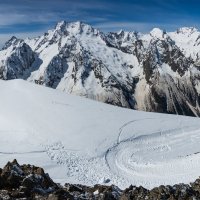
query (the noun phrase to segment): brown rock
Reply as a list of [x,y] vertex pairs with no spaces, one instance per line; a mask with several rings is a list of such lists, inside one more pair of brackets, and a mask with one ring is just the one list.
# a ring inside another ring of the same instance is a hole
[[47,200],[74,200],[74,198],[70,193],[63,189],[58,189],[57,191],[52,194],[50,194]]

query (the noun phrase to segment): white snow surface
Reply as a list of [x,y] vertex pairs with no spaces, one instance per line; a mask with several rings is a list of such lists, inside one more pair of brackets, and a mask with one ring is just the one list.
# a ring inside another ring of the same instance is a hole
[[200,160],[200,120],[196,118],[136,111],[121,108],[97,102],[83,98],[67,94],[63,92],[40,86],[20,80],[14,80],[12,81],[0,81],[0,89],[1,93],[0,102],[1,107],[0,118],[0,167],[2,167],[10,160],[16,158],[20,164],[28,163],[40,166],[44,168],[56,182],[63,183],[69,182],[90,185],[99,184],[114,184],[123,189],[131,184],[151,188],[163,184],[188,183],[195,180],[199,176]]

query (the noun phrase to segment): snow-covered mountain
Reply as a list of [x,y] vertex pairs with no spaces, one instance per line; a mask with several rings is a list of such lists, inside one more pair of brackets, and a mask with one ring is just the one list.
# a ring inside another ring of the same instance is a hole
[[200,32],[194,28],[182,28],[174,32],[168,32],[155,28],[148,34],[143,34],[135,32],[129,32],[121,31],[117,33],[103,33],[89,25],[79,22],[68,23],[63,21],[57,24],[54,29],[37,38],[22,40],[15,37],[11,38],[0,52],[0,78],[6,80],[20,78],[43,85],[78,95],[119,106],[140,110],[179,114],[195,116],[200,116],[200,70]]
[[40,86],[21,80],[4,81],[0,80],[0,88],[1,94],[0,103],[1,107],[0,118],[0,167],[3,167],[8,160],[16,159],[21,163],[30,163],[44,168],[56,182],[61,183],[67,183],[66,182],[91,185],[98,184],[114,184],[122,188],[129,187],[130,184],[151,188],[163,184],[188,183],[199,177],[200,157],[200,124],[198,118],[156,113],[144,112],[131,110],[105,104],[80,97],[67,94],[63,92],[49,88]]

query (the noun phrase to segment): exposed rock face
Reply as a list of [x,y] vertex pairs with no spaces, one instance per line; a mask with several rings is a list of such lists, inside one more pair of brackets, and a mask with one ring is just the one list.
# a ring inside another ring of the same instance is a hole
[[125,190],[121,190],[117,187],[113,185],[109,186],[100,185],[96,185],[92,187],[84,186],[85,185],[66,184],[62,186],[53,182],[50,177],[46,174],[42,168],[37,167],[30,165],[19,165],[15,159],[13,162],[8,162],[4,168],[0,170],[0,199],[4,200],[23,199],[57,200],[67,200],[82,199],[89,200],[93,199],[106,200],[142,200],[146,199],[155,200],[180,200],[189,200],[200,199],[200,179],[198,179],[193,183],[189,184],[179,184],[172,186],[161,186],[148,190],[142,187],[131,186]]
[[111,33],[105,34],[94,28],[81,22],[77,22],[69,23],[60,21],[54,29],[37,38],[24,40],[21,40],[14,37],[6,43],[4,47],[0,52],[0,78],[6,80],[18,78],[22,78],[29,81],[64,91],[115,105],[139,110],[179,114],[183,115],[200,116],[200,110],[199,106],[200,100],[200,40],[200,33],[197,29],[191,28],[182,28],[175,32],[168,33],[157,28],[153,29],[149,34],[143,34],[135,32],[129,32],[121,31],[117,33]]
[[34,70],[30,68],[33,67],[34,63],[37,59],[37,55],[32,50],[24,41],[15,37],[12,37],[5,45],[1,51],[0,52],[0,58],[1,56],[0,65],[0,79],[7,80],[19,78],[24,78],[29,76],[29,70]]
[[0,190],[3,190],[0,193],[5,193],[5,189],[7,194],[10,198],[36,197],[34,196],[38,194],[41,195],[45,195],[56,190],[58,187],[51,179],[48,175],[49,174],[45,174],[43,169],[41,168],[30,165],[21,165],[21,167],[15,159],[13,162],[8,162],[4,168],[0,170]]

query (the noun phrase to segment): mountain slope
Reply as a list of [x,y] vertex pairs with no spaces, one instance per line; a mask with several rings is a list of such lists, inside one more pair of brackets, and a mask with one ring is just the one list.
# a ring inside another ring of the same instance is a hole
[[175,32],[168,33],[157,28],[153,29],[149,34],[145,34],[121,31],[117,33],[111,33],[105,34],[87,24],[80,22],[76,22],[68,23],[63,21],[57,24],[55,28],[41,36],[33,39],[21,40],[15,38],[8,42],[0,53],[0,78],[8,80],[17,78],[21,78],[39,84],[54,88],[74,94],[83,96],[103,102],[128,108],[140,110],[196,116],[200,115],[199,105],[200,101],[199,96],[200,92],[199,83],[200,77],[198,53],[200,49],[199,44],[200,33],[195,29],[183,28]]
[[91,185],[98,183],[105,184],[115,184],[122,188],[128,187],[131,184],[142,185],[149,188],[163,184],[172,184],[182,182],[188,183],[193,180],[199,175],[200,159],[199,134],[200,126],[198,118],[187,117],[135,111],[104,104],[79,97],[66,94],[62,92],[39,86],[20,80],[15,80],[11,81],[0,81],[0,88],[1,94],[0,103],[1,107],[0,118],[0,157],[0,168],[8,161],[15,158],[21,163],[29,162],[35,165],[39,165],[45,169],[55,181],[63,183],[67,182]]
[[18,78],[23,78],[27,77],[26,73],[30,70],[36,60],[37,60],[36,55],[28,45],[22,40],[15,37],[12,37],[5,45],[3,49],[0,51],[0,55],[1,59],[0,62],[0,78],[4,80],[8,80]]

